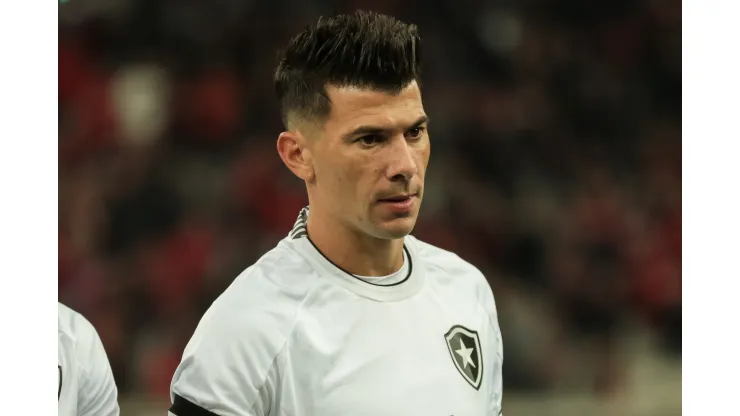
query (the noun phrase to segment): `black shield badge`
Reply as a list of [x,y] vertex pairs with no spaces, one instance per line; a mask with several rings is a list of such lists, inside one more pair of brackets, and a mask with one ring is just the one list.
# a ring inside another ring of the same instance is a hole
[[464,327],[460,325],[454,325],[445,335],[445,340],[453,362],[458,371],[469,384],[477,390],[480,388],[483,372],[483,366],[480,342],[477,332]]

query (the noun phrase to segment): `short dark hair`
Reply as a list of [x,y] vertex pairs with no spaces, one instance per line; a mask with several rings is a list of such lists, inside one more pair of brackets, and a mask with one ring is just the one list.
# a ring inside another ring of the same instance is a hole
[[396,94],[413,81],[420,83],[420,38],[416,25],[404,23],[390,16],[366,11],[357,11],[351,14],[341,14],[327,19],[321,18],[291,39],[281,55],[274,77],[275,91],[279,100],[282,118],[286,128],[292,115],[311,120],[323,120],[331,111],[331,104],[326,91],[327,84],[341,87],[350,86],[364,88]]

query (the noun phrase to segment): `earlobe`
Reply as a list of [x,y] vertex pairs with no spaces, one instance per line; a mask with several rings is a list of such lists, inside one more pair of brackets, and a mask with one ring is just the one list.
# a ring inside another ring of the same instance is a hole
[[305,139],[300,132],[286,131],[279,135],[277,142],[277,151],[286,166],[299,178],[307,182],[313,180],[313,168],[311,154],[310,150],[305,145]]

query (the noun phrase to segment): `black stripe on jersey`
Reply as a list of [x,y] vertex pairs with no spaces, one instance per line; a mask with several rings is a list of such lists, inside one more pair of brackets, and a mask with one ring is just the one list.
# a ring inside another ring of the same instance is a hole
[[296,239],[301,238],[307,236],[307,217],[308,207],[304,207],[300,212],[296,221],[289,235],[291,239]]
[[307,236],[307,232],[304,230],[291,235],[293,239],[298,239]]
[[63,380],[63,373],[62,368],[59,364],[58,367],[58,401],[60,398],[62,388]]
[[217,414],[207,410],[191,402],[184,398],[179,395],[175,395],[173,404],[168,411],[177,416],[218,416]]

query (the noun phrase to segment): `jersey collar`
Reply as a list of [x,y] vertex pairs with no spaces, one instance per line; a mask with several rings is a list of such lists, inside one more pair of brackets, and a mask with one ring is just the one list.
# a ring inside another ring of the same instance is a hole
[[305,207],[301,211],[295,224],[288,237],[294,246],[322,276],[330,279],[335,283],[347,289],[360,296],[379,301],[388,302],[399,301],[408,298],[419,292],[423,284],[423,275],[420,271],[421,262],[416,245],[412,238],[405,238],[403,247],[408,258],[409,266],[406,277],[393,284],[385,285],[369,282],[359,278],[335,264],[324,255],[311,241],[307,231],[307,223],[309,207]]

